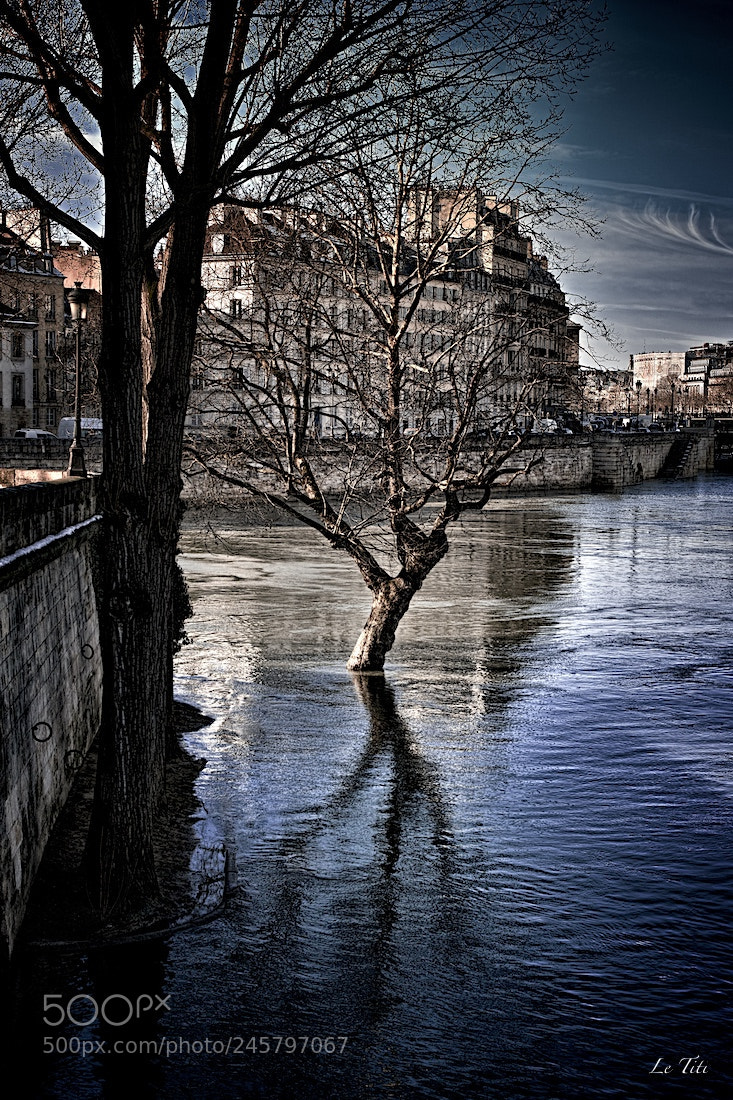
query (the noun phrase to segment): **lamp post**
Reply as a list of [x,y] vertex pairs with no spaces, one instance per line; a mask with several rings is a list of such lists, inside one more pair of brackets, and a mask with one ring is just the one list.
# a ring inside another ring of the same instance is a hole
[[652,415],[656,419],[658,412],[658,387],[655,386],[653,393]]
[[675,386],[672,382],[670,387],[671,393],[671,417],[672,427],[674,427],[674,408]]
[[646,411],[647,415],[651,415],[651,404],[650,399],[651,391],[650,387],[646,387]]
[[75,329],[75,416],[74,437],[70,448],[67,476],[86,477],[87,473],[82,443],[81,418],[81,326],[87,316],[87,306],[91,290],[82,288],[81,282],[75,282],[74,288],[69,291],[67,296],[70,308],[71,316]]
[[636,426],[638,431],[639,426],[640,406],[640,395],[642,387],[642,383],[640,379],[638,379],[635,384],[636,388],[637,400],[637,422]]

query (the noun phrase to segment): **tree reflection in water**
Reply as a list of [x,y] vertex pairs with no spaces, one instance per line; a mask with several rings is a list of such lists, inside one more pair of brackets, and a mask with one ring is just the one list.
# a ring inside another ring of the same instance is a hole
[[280,839],[278,860],[268,861],[267,889],[272,900],[266,927],[261,929],[255,954],[246,953],[247,970],[254,976],[259,993],[272,1005],[275,988],[278,1007],[286,1016],[310,1000],[316,990],[325,1004],[355,1028],[377,1021],[400,997],[395,991],[395,970],[405,967],[405,938],[412,937],[416,915],[424,933],[423,950],[437,934],[443,951],[451,951],[451,941],[459,926],[459,889],[454,879],[454,840],[451,821],[442,793],[438,769],[423,753],[408,725],[399,713],[394,690],[381,674],[352,674],[355,689],[370,722],[362,751],[330,798],[318,809],[316,821]]

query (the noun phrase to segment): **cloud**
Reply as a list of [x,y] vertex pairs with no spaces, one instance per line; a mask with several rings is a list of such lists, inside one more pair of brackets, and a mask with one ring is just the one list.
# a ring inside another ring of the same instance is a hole
[[618,225],[635,234],[642,232],[654,238],[688,246],[719,254],[733,255],[733,246],[722,237],[714,214],[710,210],[704,218],[699,208],[694,202],[689,204],[686,216],[674,214],[668,208],[665,212],[650,200],[642,212],[621,210],[616,213],[615,220]]
[[594,178],[585,178],[573,176],[561,177],[562,184],[573,184],[580,188],[587,188],[591,190],[611,191],[623,194],[637,194],[666,199],[679,203],[690,203],[720,206],[733,206],[733,196],[714,195],[693,191],[659,187],[649,185]]

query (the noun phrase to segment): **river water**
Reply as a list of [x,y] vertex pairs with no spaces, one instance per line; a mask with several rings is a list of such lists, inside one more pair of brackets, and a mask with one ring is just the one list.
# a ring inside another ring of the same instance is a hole
[[[731,700],[733,681],[733,480],[711,475],[689,482],[647,483],[618,496],[590,495],[498,501],[455,531],[452,551],[427,582],[400,629],[384,678],[351,678],[344,665],[369,606],[357,571],[306,529],[227,526],[219,542],[189,530],[183,559],[196,612],[176,668],[176,692],[214,717],[211,727],[189,737],[192,751],[209,759],[198,788],[207,810],[237,858],[240,884],[221,917],[163,942],[36,959],[35,985],[63,995],[133,988],[169,999],[154,1022],[107,1030],[107,1038],[154,1037],[164,1052],[119,1056],[55,1052],[37,1059],[30,1095],[61,1097],[330,1098],[546,1100],[587,1097],[720,1096],[733,1084],[731,1055],[733,767]],[[62,1034],[100,1038],[95,1025]]]

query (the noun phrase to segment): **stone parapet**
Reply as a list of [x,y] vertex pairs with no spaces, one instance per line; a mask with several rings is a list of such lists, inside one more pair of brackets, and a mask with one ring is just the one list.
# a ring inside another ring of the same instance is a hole
[[96,489],[93,481],[70,480],[0,490],[0,654],[0,802],[3,816],[0,828],[0,951],[8,958],[22,921],[32,883],[54,824],[99,726],[102,670],[94,574],[95,537],[100,523],[95,515]]
[[97,482],[95,478],[82,479],[70,478],[0,489],[0,558],[83,521],[97,513]]

